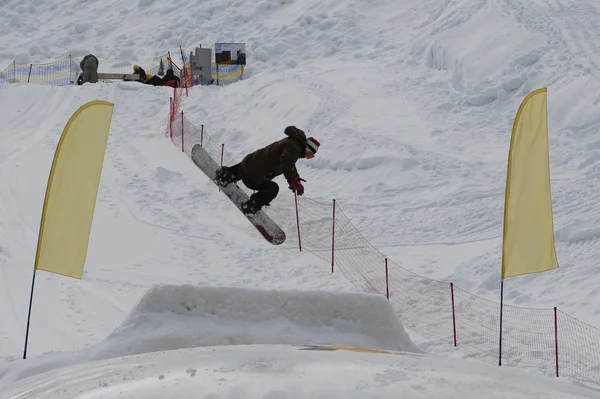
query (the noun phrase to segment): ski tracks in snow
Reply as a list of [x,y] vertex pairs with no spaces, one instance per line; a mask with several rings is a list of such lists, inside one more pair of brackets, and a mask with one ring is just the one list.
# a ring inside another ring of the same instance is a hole
[[[442,117],[426,100],[426,88],[443,91],[440,83],[434,78],[419,82],[413,79],[406,79],[406,71],[390,68],[387,74],[378,75],[364,83],[357,78],[349,85],[324,66],[321,74],[311,74],[309,83],[300,73],[292,77],[305,84],[320,101],[307,123],[323,141],[323,155],[300,166],[317,170],[318,180],[328,181],[325,188],[316,187],[313,199],[323,192],[330,193],[322,202],[327,203],[334,197],[352,221],[369,239],[378,238],[380,245],[422,245],[430,241],[445,242],[449,235],[457,236],[455,241],[459,242],[495,238],[502,232],[495,227],[501,218],[502,185],[489,189],[489,173],[478,168],[479,160],[461,157],[447,148],[465,147],[458,139],[453,143],[434,126],[443,126]],[[347,192],[349,183],[356,188],[354,196],[344,198],[334,194]],[[356,70],[376,70],[380,66],[367,63]],[[406,97],[407,87],[411,86],[410,93],[423,93],[423,97]],[[341,159],[333,154],[339,147],[348,157]],[[466,178],[470,181],[461,187],[456,184]],[[469,135],[468,129],[464,128],[462,134]],[[369,214],[369,218],[359,216]]]
[[589,4],[583,4],[579,1],[569,0],[538,0],[532,4],[536,4],[538,9],[548,6],[549,17],[549,21],[553,23],[559,31],[568,50],[570,60],[581,60],[575,63],[575,67],[580,67],[579,62],[584,69],[590,68],[595,76],[600,70],[600,49],[596,44],[596,39],[600,33],[600,11]]
[[[600,47],[596,44],[597,38],[600,33],[600,10],[589,3],[584,3],[574,0],[535,0],[531,1],[515,0],[501,0],[503,7],[516,21],[521,23],[531,31],[541,32],[547,35],[549,45],[560,50],[561,57],[564,57],[559,64],[565,65],[569,68],[574,68],[583,73],[590,73],[596,75],[600,70]],[[564,59],[570,61],[565,64]]]
[[[188,207],[181,207],[181,202],[194,197],[194,188],[188,187],[192,192],[184,193],[181,189],[173,190],[166,187],[178,187],[183,181],[182,173],[162,167],[161,153],[176,150],[167,139],[156,135],[156,118],[150,123],[136,125],[114,124],[109,152],[107,150],[106,183],[105,200],[109,202],[108,208],[116,212],[122,208],[137,223],[177,234],[179,239],[196,241],[201,240],[216,241],[224,238],[216,234],[199,234],[187,212]],[[165,94],[156,92],[147,104],[145,116],[161,115]],[[127,102],[126,92],[122,92],[119,102]],[[121,115],[124,121],[131,118],[126,115]],[[184,162],[189,161],[182,155]]]
[[[548,43],[557,53],[545,62],[556,62],[548,68],[554,75],[547,78],[551,81],[581,79],[580,84],[596,84],[600,70],[600,8],[592,2],[581,2],[574,0],[538,0],[532,1],[510,0],[501,0],[505,10],[516,20],[530,30],[542,32],[548,37]],[[597,181],[600,176],[598,163],[600,156],[597,135],[598,123],[593,119],[588,123],[570,117],[569,121],[558,121],[563,128],[559,131],[551,125],[551,153],[552,173],[561,177],[556,179],[552,189],[554,202],[558,205],[555,217],[560,222],[563,218],[566,225],[573,216],[600,222],[600,214],[594,210],[597,197],[595,185],[590,185],[590,181]],[[572,109],[555,109],[557,113],[579,112],[583,116],[587,115],[577,108],[585,107],[593,109],[600,99],[597,94],[594,103],[582,102],[575,104],[559,103],[557,99],[550,98],[549,102],[555,101],[563,108]],[[568,82],[557,84],[556,91],[566,86]],[[573,171],[581,177],[572,179]]]

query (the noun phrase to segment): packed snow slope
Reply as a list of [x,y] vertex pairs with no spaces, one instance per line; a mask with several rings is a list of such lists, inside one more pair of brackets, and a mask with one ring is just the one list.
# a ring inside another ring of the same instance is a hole
[[79,364],[39,374],[7,386],[0,385],[0,399],[30,399],[51,398],[55,399],[130,398],[158,399],[169,398],[296,398],[401,398],[412,399],[435,398],[459,399],[500,398],[523,399],[539,398],[550,399],[571,399],[598,398],[598,392],[575,386],[564,381],[529,374],[523,371],[441,357],[424,356],[406,352],[368,353],[318,346],[251,345],[247,346],[207,347],[164,352],[156,352]]
[[[249,64],[243,81],[226,87],[195,87],[182,105],[188,117],[221,141],[236,158],[281,136],[285,126],[292,124],[302,128],[323,143],[316,159],[298,163],[309,197],[327,202],[334,198],[364,235],[393,259],[415,272],[454,281],[459,287],[498,300],[506,160],[513,119],[523,97],[533,89],[548,86],[551,172],[559,270],[510,280],[506,287],[506,302],[525,306],[555,306],[594,325],[600,325],[599,278],[594,268],[599,254],[600,214],[597,209],[600,152],[599,123],[599,49],[594,40],[599,30],[600,5],[591,0],[572,1],[464,0],[460,1],[324,0],[242,2],[238,1],[173,2],[61,1],[15,1],[0,4],[0,61],[41,62],[92,51],[102,60],[119,59],[134,62],[183,47],[210,46],[217,41],[239,41],[247,43]],[[104,98],[116,104],[83,281],[40,273],[34,300],[30,353],[78,349],[100,341],[113,331],[148,287],[160,282],[348,291],[354,288],[339,274],[329,274],[327,265],[310,256],[293,251],[293,243],[278,249],[267,245],[186,158],[163,137],[170,91],[126,82],[57,88],[13,84],[0,89],[0,280],[5,287],[0,292],[0,356],[19,356],[24,334],[32,266],[47,175],[59,135],[71,114],[86,101]],[[286,183],[280,177],[281,193],[277,201],[293,201]]]

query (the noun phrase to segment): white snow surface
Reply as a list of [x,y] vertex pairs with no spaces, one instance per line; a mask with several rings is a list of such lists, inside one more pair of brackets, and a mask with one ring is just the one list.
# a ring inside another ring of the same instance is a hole
[[546,398],[557,399],[580,399],[597,397],[598,393],[558,380],[553,380],[535,375],[524,375],[522,371],[440,357],[421,356],[410,352],[364,353],[342,350],[322,350],[309,346],[253,345],[208,347],[149,353],[80,364],[46,372],[20,381],[0,391],[0,399],[66,398],[144,398],[148,399],[181,398],[403,398],[411,399],[434,398],[463,399],[467,398],[516,399]]
[[[600,4],[592,0],[408,0],[400,2],[391,0],[306,0],[137,2],[54,0],[7,0],[0,3],[0,69],[12,62],[47,62],[70,54],[80,57],[92,51],[102,60],[135,62],[171,52],[222,41],[246,42],[249,62],[243,81],[224,87],[195,87],[181,105],[189,119],[205,128],[237,158],[280,137],[286,125],[296,125],[323,143],[316,159],[297,164],[309,197],[326,203],[334,198],[363,235],[394,261],[419,274],[447,281],[483,297],[499,301],[501,244],[508,145],[515,113],[525,94],[539,87],[548,87],[551,177],[559,270],[512,279],[505,282],[505,302],[514,306],[555,307],[592,325],[600,326],[600,278],[595,267],[599,256],[600,216],[597,206],[600,159],[600,80],[600,48],[596,39],[600,30]],[[172,89],[115,81],[69,88],[14,84],[0,86],[0,354],[5,372],[18,369],[25,362],[57,359],[50,352],[76,353],[110,341],[115,356],[129,354],[116,338],[135,326],[146,330],[157,318],[125,321],[143,296],[159,284],[337,292],[357,290],[339,273],[330,273],[330,265],[305,252],[299,253],[291,241],[280,247],[269,246],[184,155],[164,137]],[[37,236],[48,174],[57,141],[68,119],[79,106],[94,99],[111,100],[115,105],[83,280],[74,280],[42,272],[36,278],[27,361],[21,361]],[[508,370],[435,359],[445,379],[467,399],[484,391],[479,379],[504,384]],[[514,387],[496,397],[551,397],[555,382],[523,373]],[[187,351],[148,354],[164,373],[184,367]],[[227,353],[238,366],[248,359],[236,348],[196,349],[198,362]],[[433,375],[421,373],[422,397],[440,397]],[[290,204],[294,201],[283,178],[276,179],[281,188],[277,204]],[[191,319],[159,328],[186,331]],[[305,334],[289,338],[311,340],[316,330],[309,326]],[[135,357],[122,360],[125,374],[135,363]],[[306,381],[322,381],[317,367]],[[80,371],[94,373],[95,364],[85,364]],[[224,344],[217,335],[215,341],[201,341],[201,345]],[[141,334],[137,348],[145,348],[144,338],[157,338]],[[302,397],[300,389],[278,396]],[[126,389],[152,389],[140,382]],[[338,335],[338,340],[351,339],[347,329]],[[218,378],[207,383],[217,392]],[[355,371],[362,376],[373,364]],[[474,374],[452,374],[460,368]],[[165,385],[154,373],[147,377]],[[178,344],[166,341],[165,350]]]

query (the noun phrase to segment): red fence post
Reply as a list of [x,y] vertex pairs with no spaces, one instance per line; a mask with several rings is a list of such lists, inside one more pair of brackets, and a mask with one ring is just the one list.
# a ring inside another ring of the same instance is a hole
[[385,258],[385,267],[386,285],[386,296],[389,301],[389,283],[388,264],[388,260],[389,259]]
[[204,127],[203,123],[201,126],[201,136],[200,145],[202,148],[203,144],[204,128]]
[[175,106],[176,106],[177,96],[176,88],[174,88],[173,95],[173,101],[172,105],[173,109],[172,110],[172,115],[174,121],[176,111]]
[[558,351],[558,339],[557,318],[557,307],[554,307],[554,319],[555,339],[555,348],[556,368],[556,377],[559,377],[559,372]]
[[454,291],[453,284],[451,281],[450,286],[451,290],[452,308],[452,313],[453,329],[454,343],[454,347],[458,346],[457,345],[456,325],[455,318],[455,308]]
[[186,97],[189,97],[188,92],[188,76],[187,69],[184,61],[183,70],[184,80],[186,93]]
[[172,96],[173,100],[171,104],[172,108],[171,114],[172,118],[172,122],[174,120],[175,116],[175,108],[176,96],[176,92],[174,91]]
[[182,135],[181,144],[182,152],[184,152],[184,113],[185,112],[181,111],[182,123],[181,127],[182,129]]
[[335,217],[336,205],[336,201],[337,200],[333,199],[333,210],[332,229],[332,256],[331,260],[332,274],[334,271],[334,264],[335,244]]
[[172,141],[173,135],[172,129],[173,115],[173,99],[174,98],[170,97],[170,106],[169,121],[169,125],[170,137]]
[[224,150],[224,144],[222,144],[221,153],[221,167],[223,166]]
[[297,196],[296,192],[294,192],[295,205],[296,213],[297,226],[298,236],[298,241],[299,249],[300,253],[302,251],[301,240],[301,235],[299,219],[299,212]]

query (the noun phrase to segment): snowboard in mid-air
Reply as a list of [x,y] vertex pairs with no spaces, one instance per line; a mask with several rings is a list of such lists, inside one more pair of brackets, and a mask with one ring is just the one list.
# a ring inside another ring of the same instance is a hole
[[261,210],[255,213],[243,213],[241,205],[250,198],[236,183],[231,183],[224,187],[217,184],[215,180],[216,172],[221,168],[210,155],[198,143],[192,147],[191,156],[192,160],[220,189],[236,206],[247,218],[263,236],[270,243],[276,245],[282,244],[286,238],[285,232],[265,213]]

